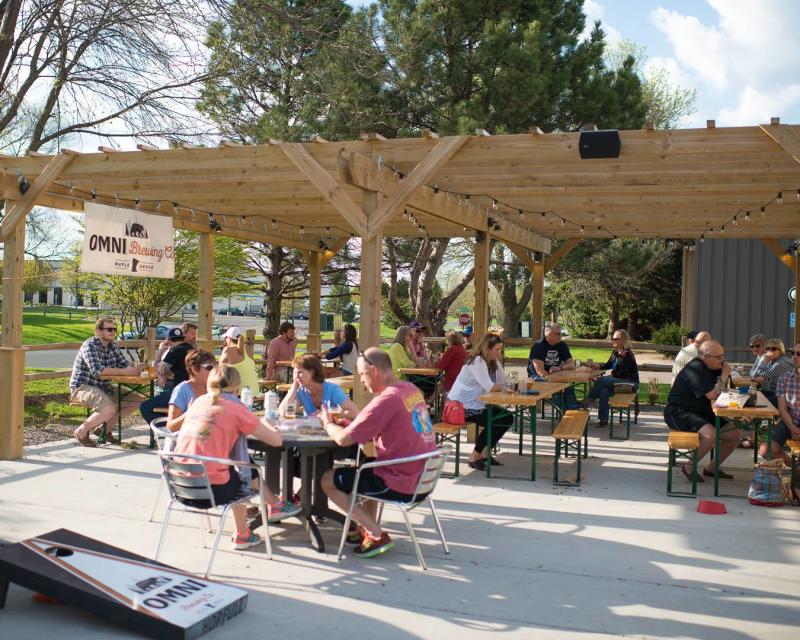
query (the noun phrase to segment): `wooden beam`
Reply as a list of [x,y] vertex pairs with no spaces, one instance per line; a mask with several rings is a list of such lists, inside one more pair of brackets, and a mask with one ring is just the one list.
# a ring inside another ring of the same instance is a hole
[[511,243],[507,243],[506,246],[520,261],[529,271],[533,272],[536,264],[536,261],[530,256],[526,250]]
[[491,241],[488,235],[484,235],[474,246],[474,295],[475,301],[473,317],[474,339],[474,344],[478,344],[488,330],[488,298],[490,254]]
[[286,155],[314,185],[328,202],[335,208],[356,231],[358,235],[364,236],[367,229],[367,220],[365,215],[336,181],[330,175],[310,154],[302,144],[293,143],[279,145]]
[[321,325],[320,319],[321,311],[321,285],[322,255],[320,251],[310,251],[303,254],[309,270],[309,312],[307,340],[307,351],[317,352],[321,350],[321,337],[320,333]]
[[199,243],[199,260],[200,266],[198,294],[198,337],[197,341],[200,348],[208,351],[213,352],[212,326],[213,322],[213,290],[214,256],[215,251],[214,236],[210,232],[206,231],[200,234]]
[[542,337],[542,331],[544,315],[544,284],[545,264],[542,262],[538,262],[533,265],[532,274],[532,281],[533,287],[531,299],[531,310],[532,326],[531,337],[535,340],[540,340]]
[[772,238],[768,239],[762,239],[762,243],[770,250],[781,263],[794,272],[796,269],[796,257],[790,253],[786,253],[786,248],[778,241]]
[[788,125],[778,125],[768,126],[760,125],[759,128],[798,163],[800,163],[800,133],[798,133],[796,128]]
[[[441,191],[437,194],[431,189],[418,189],[409,196],[407,203],[409,207],[425,213],[447,223],[457,225],[468,230],[488,232],[487,217],[481,207]],[[393,170],[385,165],[380,168],[369,158],[359,153],[344,154],[340,153],[337,160],[341,179],[362,189],[380,192],[389,197],[406,182],[395,175]],[[519,224],[503,220],[501,224],[501,231],[492,231],[491,236],[507,244],[512,243],[530,250],[549,253],[552,241]]]
[[571,252],[581,241],[579,238],[570,238],[563,242],[559,248],[545,259],[544,266],[544,272],[546,273],[552,270],[557,265],[559,261]]
[[141,143],[136,146],[137,150],[144,151],[157,151],[158,149],[159,148],[152,145]]
[[322,253],[321,258],[321,267],[327,265],[338,253],[342,249],[346,246],[349,241],[349,238],[340,238],[327,250]]
[[[3,262],[2,283],[3,304],[2,313],[2,332],[0,336],[0,386],[3,396],[3,408],[0,412],[0,459],[8,460],[21,458],[23,454],[24,392],[24,371],[25,353],[22,346],[23,298],[25,224],[18,224],[5,241]],[[7,201],[7,206],[15,205],[14,201]]]
[[435,146],[429,153],[400,184],[383,202],[369,218],[366,238],[378,233],[385,224],[409,198],[418,189],[447,163],[460,148],[469,140],[469,136],[457,136],[444,139]]
[[53,157],[44,169],[29,187],[26,193],[20,196],[13,209],[8,209],[8,213],[0,225],[0,235],[4,241],[8,239],[16,226],[21,222],[35,205],[37,200],[59,176],[78,154],[72,151],[65,151]]

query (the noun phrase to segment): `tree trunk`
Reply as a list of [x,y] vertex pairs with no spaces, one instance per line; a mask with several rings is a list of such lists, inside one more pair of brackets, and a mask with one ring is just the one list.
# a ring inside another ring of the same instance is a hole
[[282,268],[285,257],[284,251],[280,246],[272,245],[268,255],[271,267],[270,271],[266,276],[265,301],[265,315],[264,338],[271,338],[277,335],[281,319],[281,314],[283,282]]
[[607,339],[610,339],[618,327],[619,329],[620,319],[619,321],[620,306],[619,299],[615,296],[611,296],[610,301],[609,319],[608,326]]

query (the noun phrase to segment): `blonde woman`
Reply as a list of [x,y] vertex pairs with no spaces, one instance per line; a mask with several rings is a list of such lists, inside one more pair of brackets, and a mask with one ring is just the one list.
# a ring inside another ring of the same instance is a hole
[[[240,385],[240,378],[237,370],[230,366],[222,365],[208,374],[207,393],[197,398],[192,402],[184,416],[175,448],[175,452],[229,459],[239,436],[254,437],[270,446],[277,447],[282,445],[281,435],[274,427],[256,417],[241,402],[224,396],[237,393]],[[207,462],[206,467],[215,502],[220,505],[230,501],[239,493],[242,481],[235,467]],[[232,542],[235,549],[245,549],[261,544],[262,538],[249,529],[246,522],[246,506],[240,503],[232,509],[235,525],[235,532]],[[277,520],[297,514],[301,509],[276,498],[269,490],[265,490],[265,499],[268,503],[268,518]],[[208,508],[208,501],[189,501],[185,504],[198,508]]]
[[421,367],[425,365],[425,359],[416,356],[415,337],[416,329],[409,326],[401,326],[397,331],[394,341],[388,351],[395,377],[400,380],[407,380],[416,386],[424,393],[426,397],[431,395],[435,389],[436,384],[434,379],[426,376],[406,375],[400,372],[400,368],[408,368]]
[[[484,336],[462,368],[453,386],[447,394],[448,399],[457,401],[463,404],[467,421],[486,427],[488,414],[486,404],[479,399],[482,394],[501,390],[506,377],[501,363],[503,342],[499,335],[489,333]],[[491,449],[495,447],[506,431],[513,423],[513,414],[497,406],[493,416],[491,445],[487,447],[487,436],[485,427],[476,439],[474,448],[469,457],[469,466],[474,469],[482,470],[486,468],[486,460]],[[493,457],[491,465],[501,465]]]
[[634,391],[638,391],[639,383],[638,366],[634,355],[631,349],[630,337],[627,331],[621,329],[614,332],[612,339],[613,349],[607,362],[603,364],[591,364],[591,368],[599,370],[610,370],[610,373],[597,379],[588,395],[589,399],[598,400],[598,422],[596,426],[602,428],[608,426],[609,408],[609,399],[614,393],[614,385],[625,383],[632,383]]
[[767,341],[765,346],[766,362],[760,366],[753,379],[760,387],[760,389],[767,399],[774,405],[776,405],[776,400],[775,391],[777,382],[780,377],[786,373],[793,371],[792,361],[786,355],[784,343],[778,338],[774,338]]
[[240,328],[232,326],[223,335],[224,344],[220,361],[220,365],[229,365],[238,371],[241,381],[241,389],[248,386],[254,395],[258,393],[259,387],[257,369],[254,361],[247,353],[245,347],[245,340]]

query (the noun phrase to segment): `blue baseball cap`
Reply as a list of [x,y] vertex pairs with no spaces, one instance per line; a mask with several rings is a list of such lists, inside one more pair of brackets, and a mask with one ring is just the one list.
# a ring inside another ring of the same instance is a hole
[[465,327],[462,333],[465,336],[469,336],[473,335],[473,328],[470,324],[469,326]]

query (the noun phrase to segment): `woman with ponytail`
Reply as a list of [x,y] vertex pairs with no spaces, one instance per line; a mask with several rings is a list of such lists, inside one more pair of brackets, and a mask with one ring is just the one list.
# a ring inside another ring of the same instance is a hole
[[227,330],[223,336],[224,343],[220,361],[221,366],[224,364],[229,365],[238,371],[241,380],[240,391],[245,387],[249,388],[254,395],[259,391],[258,375],[254,360],[246,353],[244,335],[239,327],[232,326]]
[[[175,452],[221,458],[230,458],[233,448],[240,436],[257,438],[269,446],[278,447],[282,445],[281,435],[276,429],[250,412],[242,403],[227,395],[237,393],[240,385],[239,372],[231,366],[221,365],[208,375],[207,393],[195,399],[186,411],[175,448]],[[233,466],[211,463],[205,464],[216,504],[223,504],[230,501],[239,493],[241,482],[239,474]],[[234,549],[245,549],[261,544],[262,538],[248,529],[246,518],[246,506],[240,503],[232,509],[236,530],[233,540]],[[265,488],[265,499],[268,503],[268,517],[270,521],[282,519],[297,514],[301,509],[276,498],[269,490]],[[207,501],[188,501],[185,503],[196,508],[206,508],[210,506]]]

